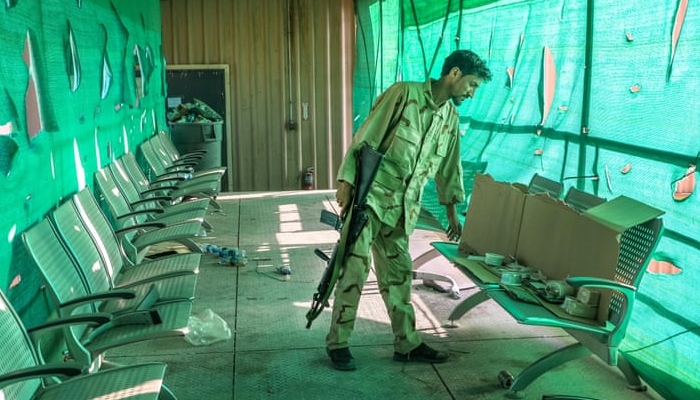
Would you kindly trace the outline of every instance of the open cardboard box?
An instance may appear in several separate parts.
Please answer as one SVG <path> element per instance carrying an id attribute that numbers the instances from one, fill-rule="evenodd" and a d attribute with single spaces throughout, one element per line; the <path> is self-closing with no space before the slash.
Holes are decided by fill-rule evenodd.
<path id="1" fill-rule="evenodd" d="M 519 263 L 540 271 L 549 279 L 564 279 L 575 276 L 583 276 L 614 279 L 620 245 L 620 237 L 626 230 L 661 216 L 665 212 L 625 196 L 618 197 L 580 213 L 560 200 L 544 194 L 530 195 L 516 185 L 494 181 L 490 176 L 477 175 L 460 245 L 460 251 L 467 254 L 482 255 L 488 251 L 505 255 L 508 263 L 508 255 L 514 255 Z M 607 317 L 607 308 L 600 307 L 596 320 L 603 325 Z M 609 293 L 603 293 L 600 304 L 607 304 Z"/>
<path id="2" fill-rule="evenodd" d="M 625 196 L 620 196 L 609 201 L 580 213 L 559 200 L 540 195 L 526 197 L 517 248 L 518 261 L 525 265 L 532 266 L 543 272 L 549 279 L 564 279 L 569 276 L 592 276 L 609 279 L 613 279 L 618 257 L 620 237 L 626 230 L 660 216 L 665 212 Z"/>
<path id="3" fill-rule="evenodd" d="M 497 182 L 488 174 L 477 174 L 474 179 L 474 184 L 465 220 L 463 231 L 459 245 L 460 252 L 469 255 L 482 255 L 486 253 L 497 253 L 505 256 L 506 262 L 510 262 L 509 256 L 516 254 L 519 231 L 527 189 L 524 185 L 501 182 Z"/>

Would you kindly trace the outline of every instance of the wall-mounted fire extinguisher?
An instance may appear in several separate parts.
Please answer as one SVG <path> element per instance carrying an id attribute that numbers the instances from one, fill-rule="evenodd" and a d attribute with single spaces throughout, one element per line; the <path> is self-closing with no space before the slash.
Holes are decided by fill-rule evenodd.
<path id="1" fill-rule="evenodd" d="M 302 180 L 302 189 L 307 190 L 312 190 L 314 187 L 314 168 L 310 166 L 306 168 L 304 172 L 303 171 Z"/>

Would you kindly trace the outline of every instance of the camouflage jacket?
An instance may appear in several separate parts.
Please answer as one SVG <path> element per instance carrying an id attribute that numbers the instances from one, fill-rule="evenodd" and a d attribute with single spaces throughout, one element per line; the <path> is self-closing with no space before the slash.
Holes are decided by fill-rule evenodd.
<path id="1" fill-rule="evenodd" d="M 369 115 L 357 132 L 338 172 L 337 179 L 353 183 L 356 169 L 354 152 L 366 143 L 386 154 L 368 194 L 367 203 L 384 223 L 395 227 L 404 215 L 406 233 L 412 234 L 420 213 L 423 188 L 430 178 L 435 178 L 439 203 L 452 204 L 465 201 L 465 193 L 463 188 L 459 138 L 458 113 L 454 105 L 449 100 L 439 107 L 433 102 L 430 78 L 425 82 L 405 82 L 395 83 L 377 98 Z"/>

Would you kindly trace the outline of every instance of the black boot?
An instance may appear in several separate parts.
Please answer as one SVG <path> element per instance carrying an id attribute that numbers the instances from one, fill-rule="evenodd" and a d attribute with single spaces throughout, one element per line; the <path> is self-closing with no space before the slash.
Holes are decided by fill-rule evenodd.
<path id="1" fill-rule="evenodd" d="M 332 350 L 326 349 L 326 351 L 330 358 L 333 366 L 336 369 L 344 371 L 350 371 L 356 369 L 355 361 L 348 348 L 346 347 Z"/>
<path id="2" fill-rule="evenodd" d="M 392 359 L 396 361 L 411 362 L 413 361 L 417 362 L 438 363 L 442 363 L 448 360 L 449 356 L 447 353 L 435 350 L 423 343 L 421 343 L 418 347 L 405 354 L 395 352 Z"/>

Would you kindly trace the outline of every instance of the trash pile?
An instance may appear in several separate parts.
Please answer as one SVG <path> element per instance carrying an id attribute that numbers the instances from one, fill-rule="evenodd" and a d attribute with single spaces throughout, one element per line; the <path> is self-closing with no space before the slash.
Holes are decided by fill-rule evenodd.
<path id="1" fill-rule="evenodd" d="M 224 121 L 220 114 L 219 114 L 204 102 L 195 98 L 193 103 L 181 103 L 173 109 L 168 112 L 167 117 L 169 122 L 174 123 L 207 123 Z"/>
<path id="2" fill-rule="evenodd" d="M 234 247 L 223 247 L 219 248 L 217 245 L 203 243 L 205 244 L 201 244 L 202 251 L 205 253 L 210 253 L 219 256 L 219 263 L 225 265 L 230 265 L 238 267 L 242 267 L 246 265 L 248 261 L 245 250 Z"/>

